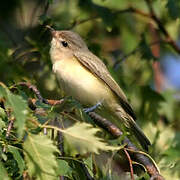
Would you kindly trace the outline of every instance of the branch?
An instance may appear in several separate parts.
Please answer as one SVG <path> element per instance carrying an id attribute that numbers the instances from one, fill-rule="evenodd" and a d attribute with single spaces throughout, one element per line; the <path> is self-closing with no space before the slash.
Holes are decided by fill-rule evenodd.
<path id="1" fill-rule="evenodd" d="M 130 156 L 126 148 L 124 148 L 124 151 L 128 159 L 130 167 L 131 179 L 132 180 L 134 180 L 134 174 L 133 170 L 132 161 Z"/>
<path id="2" fill-rule="evenodd" d="M 114 15 L 125 13 L 135 13 L 145 17 L 151 18 L 151 15 L 147 13 L 133 7 L 129 7 L 129 8 L 121 10 L 116 11 L 112 11 L 111 14 Z M 102 17 L 98 15 L 98 14 L 96 15 L 85 19 L 79 20 L 75 20 L 72 24 L 68 29 L 73 29 L 74 27 L 87 22 L 93 20 L 100 18 Z"/>
<path id="3" fill-rule="evenodd" d="M 133 154 L 139 163 L 143 164 L 143 165 L 146 169 L 149 175 L 155 180 L 164 180 L 164 179 L 160 174 L 158 169 L 155 164 L 150 157 L 139 151 L 137 147 L 126 137 L 125 137 L 123 141 L 124 144 L 126 144 L 126 150 Z M 102 117 L 94 112 L 89 112 L 88 115 L 93 119 L 96 124 L 102 128 L 107 131 L 113 136 L 117 138 L 123 135 L 123 132 L 112 123 L 106 119 Z M 43 102 L 53 106 L 58 104 L 59 103 L 65 101 L 59 100 L 50 100 L 44 99 L 39 91 L 35 86 L 25 82 L 21 82 L 17 84 L 20 85 L 25 86 L 32 90 L 36 94 L 37 98 Z M 33 102 L 37 101 L 33 99 Z M 16 84 L 15 86 L 17 86 Z"/>
<path id="4" fill-rule="evenodd" d="M 115 15 L 125 13 L 133 13 L 144 17 L 149 18 L 155 22 L 157 24 L 158 28 L 162 34 L 164 34 L 165 37 L 164 42 L 168 43 L 179 55 L 180 53 L 180 48 L 177 44 L 172 38 L 169 34 L 168 32 L 161 21 L 156 15 L 153 9 L 152 5 L 151 0 L 145 0 L 149 8 L 150 12 L 151 13 L 147 13 L 139 9 L 133 7 L 129 7 L 129 8 L 117 11 L 113 11 L 111 10 L 112 15 Z M 70 28 L 67 29 L 72 29 L 76 26 L 82 24 L 86 22 L 100 18 L 101 18 L 100 15 L 96 15 L 89 18 L 77 21 L 74 22 Z"/>
<path id="5" fill-rule="evenodd" d="M 127 144 L 126 147 L 129 151 L 137 152 L 132 154 L 134 155 L 135 159 L 136 158 L 138 162 L 144 165 L 148 173 L 151 177 L 156 177 L 155 180 L 164 180 L 164 179 L 160 174 L 158 168 L 156 166 L 149 157 L 144 155 L 145 154 L 140 153 L 137 147 L 126 137 L 125 137 L 123 141 L 124 144 Z M 95 123 L 101 127 L 106 130 L 112 135 L 117 138 L 123 135 L 122 131 L 109 121 L 104 118 L 103 118 L 99 115 L 94 112 L 90 112 L 89 115 L 93 120 L 94 118 Z"/>
<path id="6" fill-rule="evenodd" d="M 24 86 L 33 91 L 33 92 L 36 96 L 38 99 L 39 100 L 44 103 L 47 104 L 51 105 L 52 106 L 62 104 L 63 101 L 64 103 L 64 99 L 58 100 L 50 100 L 44 99 L 39 91 L 36 87 L 36 86 L 29 84 L 31 83 L 25 82 L 20 82 L 16 84 L 11 88 L 14 88 L 18 86 Z M 33 101 L 32 101 L 33 103 L 35 102 Z"/>
<path id="7" fill-rule="evenodd" d="M 41 94 L 39 90 L 36 87 L 36 86 L 29 84 L 31 83 L 25 82 L 22 82 L 18 83 L 11 88 L 13 88 L 19 86 L 24 86 L 28 88 L 33 91 L 36 96 L 40 102 L 41 101 L 43 103 L 53 106 L 58 105 L 64 102 L 64 99 L 58 100 L 52 100 L 44 99 Z M 58 148 L 61 153 L 61 156 L 65 155 L 64 154 L 63 140 L 63 136 L 61 132 L 58 131 L 57 133 L 58 143 Z M 88 171 L 87 167 L 82 163 L 81 165 L 80 163 L 80 165 L 83 170 L 87 180 L 94 180 L 93 176 L 92 178 Z M 37 100 L 35 99 L 29 99 L 30 107 L 33 111 L 34 110 L 36 109 L 36 105 L 35 104 Z M 55 123 L 60 129 L 61 125 L 57 119 L 55 119 Z M 64 180 L 64 176 L 60 176 L 60 179 L 63 180 Z M 12 127 L 12 125 L 9 130 L 9 133 L 10 131 Z"/>
<path id="8" fill-rule="evenodd" d="M 161 21 L 156 15 L 152 6 L 152 4 L 151 0 L 145 0 L 150 12 L 152 20 L 154 20 L 154 21 L 158 26 L 159 30 L 163 33 L 166 39 L 164 40 L 172 47 L 173 47 L 174 50 L 179 54 L 180 54 L 180 48 L 172 38 L 169 34 L 168 32 Z"/>

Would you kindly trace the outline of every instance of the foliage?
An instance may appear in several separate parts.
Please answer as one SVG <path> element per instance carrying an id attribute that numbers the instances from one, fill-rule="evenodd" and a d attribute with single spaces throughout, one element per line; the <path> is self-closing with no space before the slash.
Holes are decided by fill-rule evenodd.
<path id="1" fill-rule="evenodd" d="M 157 0 L 153 1 L 145 0 L 83 0 L 55 1 L 51 0 L 31 1 L 14 0 L 13 3 L 6 1 L 1 2 L 0 15 L 0 139 L 0 179 L 56 179 L 60 176 L 64 176 L 68 179 L 86 179 L 88 173 L 96 179 L 120 179 L 130 178 L 129 174 L 125 173 L 124 169 L 129 168 L 127 158 L 116 153 L 118 148 L 123 155 L 120 144 L 121 140 L 115 140 L 106 132 L 97 128 L 91 118 L 82 113 L 82 105 L 71 98 L 66 99 L 64 103 L 55 107 L 44 104 L 41 100 L 33 101 L 38 98 L 26 87 L 18 85 L 19 82 L 26 82 L 36 85 L 44 98 L 49 99 L 61 99 L 64 95 L 60 89 L 52 72 L 52 67 L 49 56 L 49 50 L 50 34 L 45 27 L 46 23 L 58 29 L 71 29 L 79 33 L 86 41 L 90 50 L 102 59 L 115 79 L 124 91 L 133 107 L 138 118 L 137 122 L 151 141 L 153 145 L 149 152 L 159 167 L 163 176 L 167 179 L 179 179 L 180 134 L 179 89 L 169 87 L 165 89 L 167 83 L 165 75 L 160 65 L 164 63 L 164 58 L 169 54 L 179 54 L 178 50 L 171 42 L 176 43 L 179 37 L 180 9 L 180 2 L 175 0 Z M 151 4 L 155 14 L 160 22 L 160 27 L 155 20 L 148 16 L 150 9 L 147 1 Z M 136 179 L 150 179 L 146 173 L 137 174 Z M 15 123 L 9 132 L 8 127 L 11 122 Z M 164 27 L 169 37 L 164 32 Z M 172 42 L 168 38 L 172 36 Z"/>
<path id="2" fill-rule="evenodd" d="M 99 138 L 96 136 L 94 135 L 100 130 L 96 128 L 95 128 L 89 124 L 85 123 L 79 123 L 61 132 L 64 132 L 64 136 L 67 141 L 71 147 L 71 149 L 76 149 L 76 154 L 96 153 L 98 154 L 99 152 L 97 151 L 102 150 L 106 151 L 113 150 L 119 150 L 120 148 L 121 147 L 117 147 L 109 146 L 103 142 L 103 139 Z"/>

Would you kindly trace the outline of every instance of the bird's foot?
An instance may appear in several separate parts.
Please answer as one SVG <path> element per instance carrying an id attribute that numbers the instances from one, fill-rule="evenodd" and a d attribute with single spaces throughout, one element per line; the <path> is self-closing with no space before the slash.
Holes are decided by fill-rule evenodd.
<path id="1" fill-rule="evenodd" d="M 88 113 L 93 111 L 98 108 L 98 107 L 102 105 L 102 104 L 103 103 L 99 102 L 93 106 L 89 108 L 85 108 L 83 109 L 85 113 Z"/>

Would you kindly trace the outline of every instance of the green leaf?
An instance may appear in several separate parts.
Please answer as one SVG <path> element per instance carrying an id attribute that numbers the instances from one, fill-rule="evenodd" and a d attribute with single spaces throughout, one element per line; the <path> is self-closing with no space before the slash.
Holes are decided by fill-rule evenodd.
<path id="1" fill-rule="evenodd" d="M 10 177 L 9 179 L 8 174 L 2 163 L 0 161 L 0 179 L 5 180 L 10 180 Z"/>
<path id="2" fill-rule="evenodd" d="M 77 152 L 81 154 L 89 153 L 90 152 L 99 154 L 99 150 L 107 151 L 112 150 L 110 151 L 118 150 L 121 148 L 117 147 L 106 145 L 108 144 L 102 141 L 104 140 L 96 136 L 96 133 L 101 131 L 99 130 L 101 129 L 95 128 L 91 125 L 86 123 L 77 123 L 72 126 L 72 127 L 66 128 L 68 129 L 61 131 L 63 132 L 68 144 L 73 148 L 76 149 Z"/>
<path id="3" fill-rule="evenodd" d="M 175 103 L 174 92 L 170 91 L 164 91 L 163 94 L 164 99 L 165 97 L 165 101 L 161 102 L 161 108 L 159 109 L 159 113 L 165 115 L 168 119 L 169 120 L 172 122 L 174 118 L 174 107 Z"/>
<path id="4" fill-rule="evenodd" d="M 22 175 L 25 168 L 25 165 L 24 161 L 17 148 L 12 146 L 8 146 L 9 151 L 12 153 L 14 158 L 17 162 L 19 169 L 19 174 Z"/>
<path id="5" fill-rule="evenodd" d="M 168 0 L 167 5 L 166 6 L 172 19 L 176 19 L 180 17 L 180 1 L 178 0 Z"/>
<path id="6" fill-rule="evenodd" d="M 0 117 L 4 119 L 6 116 L 6 114 L 3 108 L 0 107 Z"/>
<path id="7" fill-rule="evenodd" d="M 56 147 L 56 146 L 53 145 L 53 143 L 47 136 L 43 135 L 36 135 L 28 133 L 27 139 L 26 140 L 24 144 L 25 158 L 27 164 L 28 170 L 29 175 L 32 177 L 36 177 L 37 180 L 52 180 L 57 179 L 57 175 L 56 171 L 57 163 L 54 153 L 58 151 Z"/>
<path id="8" fill-rule="evenodd" d="M 132 34 L 132 29 L 128 26 L 123 26 L 121 29 L 121 40 L 123 44 L 127 44 L 127 45 L 122 47 L 124 52 L 126 53 L 124 54 L 127 54 L 132 51 L 138 46 L 139 42 L 138 37 L 136 36 L 134 36 L 133 32 Z M 134 28 L 133 31 L 135 31 Z"/>
<path id="9" fill-rule="evenodd" d="M 150 60 L 155 58 L 153 55 L 149 45 L 148 44 L 144 34 L 143 34 L 141 38 L 142 38 L 140 43 L 139 46 L 140 48 L 141 46 L 142 52 L 142 58 L 145 59 Z"/>
<path id="10" fill-rule="evenodd" d="M 58 161 L 57 159 L 58 164 L 58 168 L 57 173 L 58 171 L 59 175 L 69 177 L 67 178 L 73 179 L 72 176 L 72 172 L 73 170 L 72 169 L 66 161 L 64 160 L 59 159 Z"/>
<path id="11" fill-rule="evenodd" d="M 5 160 L 3 161 L 7 161 L 7 156 L 3 151 L 2 146 L 0 146 L 0 159 Z"/>
<path id="12" fill-rule="evenodd" d="M 166 169 L 171 169 L 172 174 L 173 173 L 177 173 L 179 177 L 180 175 L 180 170 L 179 172 L 180 166 L 180 150 L 179 152 L 180 146 L 180 132 L 177 132 L 175 135 L 175 136 L 172 140 L 170 144 L 168 141 L 169 145 L 168 149 L 167 149 L 162 153 L 164 158 L 161 160 L 164 161 L 164 165 Z"/>
<path id="13" fill-rule="evenodd" d="M 5 99 L 5 106 L 6 108 L 10 108 L 12 111 L 12 115 L 14 116 L 15 120 L 15 126 L 17 129 L 17 131 L 19 138 L 22 138 L 24 130 L 25 123 L 26 119 L 27 112 L 28 107 L 26 102 L 25 102 L 21 96 L 15 95 L 10 92 L 6 86 L 1 83 L 0 90 L 0 97 L 4 97 Z"/>
<path id="14" fill-rule="evenodd" d="M 140 115 L 143 116 L 143 119 L 147 119 L 155 123 L 156 123 L 157 119 L 158 121 L 159 115 L 158 110 L 160 109 L 161 105 L 161 103 L 165 101 L 164 97 L 160 94 L 152 89 L 148 86 L 142 86 L 141 88 L 142 104 L 140 109 L 141 109 Z"/>

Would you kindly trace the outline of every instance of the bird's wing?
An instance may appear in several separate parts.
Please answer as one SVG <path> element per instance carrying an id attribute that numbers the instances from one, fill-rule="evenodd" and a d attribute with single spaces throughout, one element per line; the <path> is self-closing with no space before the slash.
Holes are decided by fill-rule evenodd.
<path id="1" fill-rule="evenodd" d="M 125 95 L 119 86 L 116 82 L 111 76 L 104 63 L 96 56 L 89 51 L 83 52 L 79 51 L 73 54 L 78 59 L 80 63 L 84 66 L 90 71 L 107 84 L 111 89 L 117 96 L 122 107 L 135 121 L 136 117 L 130 105 L 129 104 Z"/>

